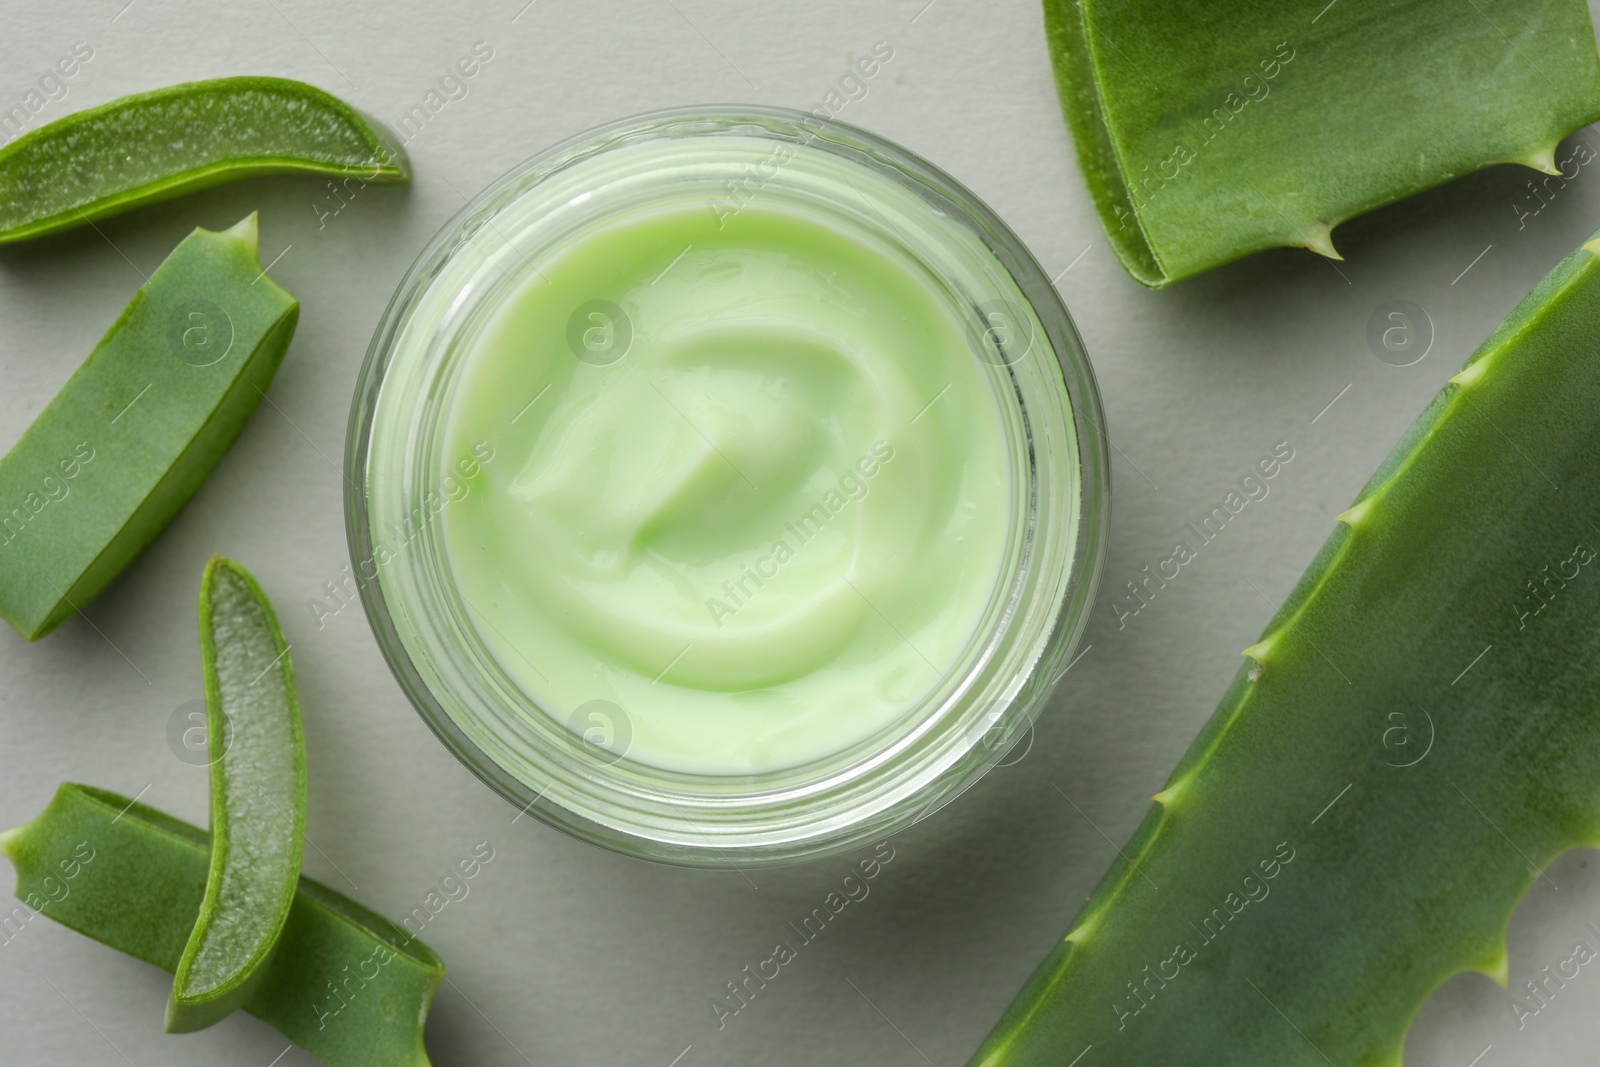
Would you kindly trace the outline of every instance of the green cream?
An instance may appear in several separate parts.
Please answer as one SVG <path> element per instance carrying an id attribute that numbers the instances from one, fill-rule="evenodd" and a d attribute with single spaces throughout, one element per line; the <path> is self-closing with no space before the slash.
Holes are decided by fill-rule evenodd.
<path id="1" fill-rule="evenodd" d="M 470 619 L 503 673 L 549 715 L 566 724 L 591 700 L 611 701 L 628 720 L 602 740 L 657 768 L 734 776 L 795 766 L 839 752 L 896 723 L 957 664 L 989 610 L 1011 536 L 1013 472 L 991 376 L 947 293 L 895 242 L 756 196 L 734 213 L 689 203 L 638 211 L 571 235 L 509 289 L 464 341 L 439 453 L 441 473 L 483 441 L 494 450 L 467 493 L 438 514 L 447 564 Z"/>

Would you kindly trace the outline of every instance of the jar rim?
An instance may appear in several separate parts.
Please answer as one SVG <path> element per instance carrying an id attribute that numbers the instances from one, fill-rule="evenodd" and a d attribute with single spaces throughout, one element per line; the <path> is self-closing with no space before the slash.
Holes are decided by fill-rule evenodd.
<path id="1" fill-rule="evenodd" d="M 729 867 L 773 865 L 856 848 L 925 817 L 977 781 L 1033 723 L 1083 633 L 1101 569 L 1109 517 L 1109 464 L 1099 395 L 1088 359 L 1062 298 L 1025 245 L 978 197 L 944 172 L 899 145 L 848 124 L 785 108 L 735 105 L 657 110 L 598 126 L 535 154 L 490 184 L 440 228 L 406 273 L 379 322 L 357 381 L 346 444 L 346 524 L 353 571 L 367 618 L 389 667 L 415 709 L 452 754 L 515 807 L 584 840 L 633 856 L 692 866 Z M 723 790 L 705 788 L 703 777 L 651 769 L 658 786 L 613 780 L 579 760 L 536 786 L 470 732 L 444 704 L 460 707 L 462 684 L 442 680 L 444 671 L 458 669 L 426 646 L 424 630 L 437 620 L 414 618 L 408 594 L 390 590 L 374 553 L 376 523 L 369 485 L 371 456 L 384 431 L 375 432 L 384 380 L 394 371 L 403 331 L 457 253 L 504 208 L 564 171 L 627 144 L 720 133 L 791 137 L 891 178 L 976 237 L 1024 299 L 1054 360 L 1039 359 L 1060 397 L 1025 400 L 1019 374 L 1010 374 L 1024 422 L 1034 402 L 1036 420 L 1059 414 L 1056 425 L 1039 425 L 1026 443 L 1030 477 L 1037 479 L 1035 464 L 1050 461 L 1051 440 L 1072 454 L 1068 495 L 1053 485 L 1027 518 L 1027 548 L 1063 521 L 1052 509 L 1071 511 L 1071 543 L 1035 561 L 1029 589 L 1054 589 L 1050 605 L 1028 604 L 1033 631 L 1018 638 L 1025 664 L 986 690 L 1006 694 L 981 708 L 963 708 L 966 734 L 916 759 L 897 759 L 916 747 L 913 735 L 872 767 L 858 758 L 849 775 L 792 780 L 775 790 L 783 775 L 722 778 Z M 703 787 L 693 794 L 675 793 L 660 784 L 688 780 Z M 758 830 L 740 823 L 740 812 L 766 812 Z M 608 789 L 606 808 L 573 792 Z M 1053 560 L 1062 573 L 1038 575 Z M 1023 573 L 1013 577 L 1021 597 Z"/>

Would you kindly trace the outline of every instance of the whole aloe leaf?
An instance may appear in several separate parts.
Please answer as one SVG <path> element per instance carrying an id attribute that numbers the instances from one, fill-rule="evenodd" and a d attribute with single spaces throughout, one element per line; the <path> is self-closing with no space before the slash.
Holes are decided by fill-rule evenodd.
<path id="1" fill-rule="evenodd" d="M 1565 259 L 1513 312 L 1428 407 L 1364 489 L 1275 617 L 1129 844 L 972 1061 L 987 1067 L 1132 1065 L 1399 1065 L 1404 1034 L 1421 1003 L 1454 972 L 1476 969 L 1506 983 L 1505 929 L 1516 902 L 1553 857 L 1575 845 L 1600 843 L 1600 345 L 1600 237 Z"/>
<path id="2" fill-rule="evenodd" d="M 1278 246 L 1304 246 L 1338 259 L 1329 236 L 1333 226 L 1347 219 L 1493 163 L 1521 163 L 1555 175 L 1554 150 L 1562 137 L 1600 116 L 1600 64 L 1587 7 L 1581 0 L 1394 0 L 1379 5 L 1346 0 L 1287 5 L 1267 0 L 1217 5 L 1183 0 L 1044 0 L 1045 22 L 1061 100 L 1081 166 L 1114 250 L 1135 280 L 1156 288 L 1252 252 Z"/>

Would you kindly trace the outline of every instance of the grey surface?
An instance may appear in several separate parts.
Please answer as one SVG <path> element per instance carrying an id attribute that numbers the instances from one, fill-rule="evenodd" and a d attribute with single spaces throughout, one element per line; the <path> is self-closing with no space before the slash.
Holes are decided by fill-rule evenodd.
<path id="1" fill-rule="evenodd" d="M 496 859 L 425 931 L 451 966 L 428 1031 L 437 1064 L 961 1064 L 1069 920 L 1221 694 L 1239 660 L 1358 488 L 1416 413 L 1514 303 L 1600 221 L 1600 179 L 1586 171 L 1537 216 L 1517 220 L 1530 171 L 1499 167 L 1339 228 L 1340 267 L 1298 250 L 1264 254 L 1156 294 L 1139 289 L 1115 264 L 1078 177 L 1054 96 L 1035 2 L 750 5 L 717 0 L 423 2 L 327 7 L 305 1 L 6 4 L 0 39 L 0 105 L 20 101 L 40 72 L 82 38 L 96 54 L 40 121 L 131 92 L 204 77 L 261 72 L 310 80 L 393 124 L 477 40 L 490 42 L 495 58 L 409 145 L 418 177 L 409 189 L 368 189 L 318 229 L 321 180 L 257 180 L 211 191 L 0 255 L 0 446 L 9 446 L 97 340 L 148 272 L 194 224 L 220 229 L 257 207 L 273 276 L 304 302 L 300 329 L 269 398 L 206 486 L 159 540 L 87 613 L 32 647 L 0 627 L 0 824 L 34 816 L 63 778 L 115 789 L 204 824 L 206 773 L 173 757 L 165 733 L 174 710 L 201 695 L 193 606 L 202 562 L 214 550 L 245 562 L 278 603 L 300 678 L 310 759 L 309 872 L 394 917 L 407 913 L 477 841 L 491 841 Z M 1115 446 L 1113 544 L 1085 655 L 1061 687 L 1026 756 L 892 843 L 895 858 L 858 902 L 720 1032 L 708 1002 L 841 881 L 853 857 L 746 876 L 656 867 L 601 852 L 515 814 L 442 750 L 393 684 L 359 610 L 345 609 L 318 628 L 306 603 L 346 562 L 339 464 L 351 389 L 376 318 L 419 247 L 468 196 L 533 151 L 603 121 L 668 104 L 745 101 L 811 108 L 876 40 L 891 42 L 896 56 L 841 117 L 899 141 L 954 173 L 1005 217 L 1058 279 L 1098 369 Z M 277 1033 L 242 1015 L 196 1036 L 159 1033 L 167 977 L 45 921 L 0 948 L 0 1056 L 9 1064 L 270 1064 L 285 1048 Z M 1406 1046 L 1410 1065 L 1513 1064 L 1590 1062 L 1600 1025 L 1600 979 L 1585 971 L 1519 1033 L 1506 996 L 1480 975 L 1457 977 L 1427 1004 Z M 1280 440 L 1296 452 L 1271 489 L 1121 630 L 1109 596 Z M 1562 858 L 1519 908 L 1510 930 L 1513 983 L 1565 957 L 1600 912 L 1600 873 L 1580 851 Z M 1363 339 L 1369 314 L 1396 297 L 1422 305 L 1437 331 L 1429 356 L 1405 369 L 1380 363 Z M 296 1049 L 279 1066 L 312 1062 Z"/>

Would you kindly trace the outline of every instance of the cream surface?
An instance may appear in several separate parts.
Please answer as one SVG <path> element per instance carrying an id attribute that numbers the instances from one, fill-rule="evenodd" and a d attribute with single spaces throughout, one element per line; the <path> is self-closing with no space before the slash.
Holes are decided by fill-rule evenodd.
<path id="1" fill-rule="evenodd" d="M 539 262 L 469 339 L 446 419 L 441 457 L 472 454 L 475 442 L 490 441 L 496 460 L 479 468 L 470 493 L 440 513 L 447 563 L 474 626 L 506 675 L 549 715 L 628 758 L 675 771 L 739 776 L 799 765 L 844 750 L 894 723 L 954 666 L 990 604 L 1009 534 L 1012 487 L 999 408 L 967 327 L 922 268 L 891 243 L 821 216 L 755 200 L 728 218 L 697 204 L 641 211 L 575 236 Z"/>

